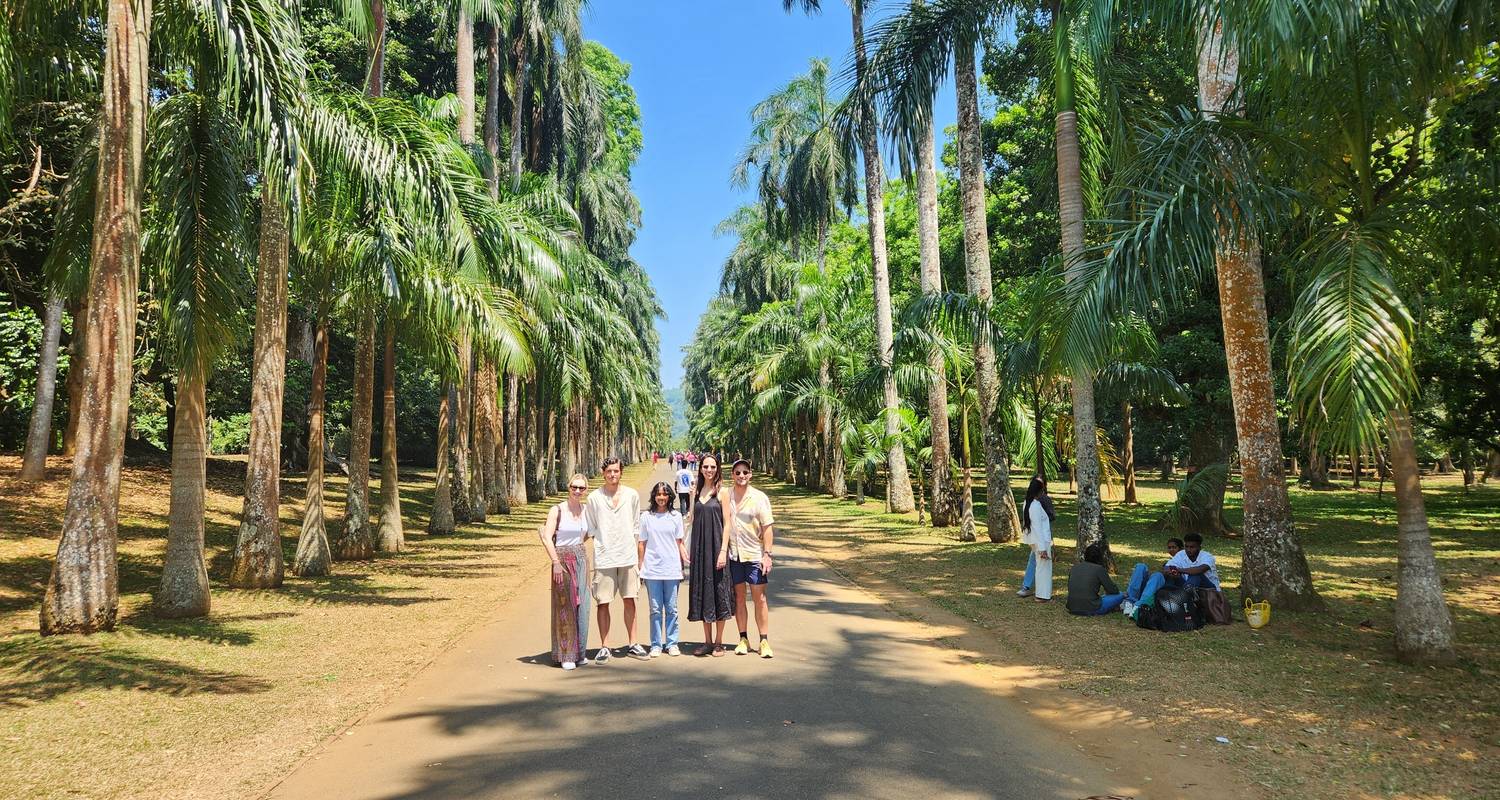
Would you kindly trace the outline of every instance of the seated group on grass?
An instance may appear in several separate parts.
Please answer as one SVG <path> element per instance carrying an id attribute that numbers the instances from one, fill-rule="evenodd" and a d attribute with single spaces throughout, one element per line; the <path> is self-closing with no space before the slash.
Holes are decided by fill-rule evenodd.
<path id="1" fill-rule="evenodd" d="M 1173 538 L 1167 541 L 1168 558 L 1161 571 L 1151 571 L 1145 563 L 1136 563 L 1125 591 L 1121 593 L 1104 566 L 1103 549 L 1096 543 L 1085 548 L 1084 559 L 1073 566 L 1069 575 L 1067 608 L 1072 613 L 1080 615 L 1101 615 L 1110 613 L 1123 606 L 1127 616 L 1139 605 L 1151 605 L 1158 590 L 1164 587 L 1179 587 L 1220 591 L 1220 581 L 1214 557 L 1202 548 L 1202 536 L 1192 532 L 1181 539 Z"/>

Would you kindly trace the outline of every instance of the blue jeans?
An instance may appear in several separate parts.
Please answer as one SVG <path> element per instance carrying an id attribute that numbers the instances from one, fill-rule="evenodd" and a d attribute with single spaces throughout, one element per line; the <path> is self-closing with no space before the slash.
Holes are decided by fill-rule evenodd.
<path id="1" fill-rule="evenodd" d="M 677 595 L 680 580 L 670 580 L 646 579 L 645 582 L 650 604 L 650 622 L 651 644 L 654 648 L 669 648 L 679 643 L 679 615 Z"/>
<path id="2" fill-rule="evenodd" d="M 1030 550 L 1021 585 L 1022 590 L 1029 590 L 1033 589 L 1035 583 L 1036 553 Z"/>
<path id="3" fill-rule="evenodd" d="M 1165 583 L 1166 578 L 1162 572 L 1150 572 L 1146 564 L 1138 562 L 1135 566 L 1124 597 L 1137 604 L 1154 602 L 1154 595 Z"/>
<path id="4" fill-rule="evenodd" d="M 1193 575 L 1185 574 L 1182 577 L 1183 585 L 1190 588 L 1215 588 L 1212 583 L 1208 578 L 1206 573 Z"/>
<path id="5" fill-rule="evenodd" d="M 1106 615 L 1115 611 L 1120 607 L 1126 596 L 1123 592 L 1122 593 L 1108 594 L 1101 596 L 1100 608 L 1093 615 Z"/>

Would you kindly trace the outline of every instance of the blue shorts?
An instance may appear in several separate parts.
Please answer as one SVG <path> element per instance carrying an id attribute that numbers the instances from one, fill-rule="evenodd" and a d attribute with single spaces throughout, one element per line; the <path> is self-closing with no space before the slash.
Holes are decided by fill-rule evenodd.
<path id="1" fill-rule="evenodd" d="M 763 572 L 760 560 L 752 562 L 731 561 L 726 562 L 734 585 L 745 583 L 756 585 L 764 585 L 768 583 L 768 575 Z"/>

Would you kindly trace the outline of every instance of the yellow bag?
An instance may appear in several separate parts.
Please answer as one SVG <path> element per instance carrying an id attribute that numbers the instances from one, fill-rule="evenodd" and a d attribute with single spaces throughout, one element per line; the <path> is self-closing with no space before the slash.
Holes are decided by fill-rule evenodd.
<path id="1" fill-rule="evenodd" d="M 1271 617 L 1271 607 L 1268 601 L 1254 603 L 1248 598 L 1244 599 L 1244 611 L 1247 622 L 1251 628 L 1258 629 L 1267 625 Z"/>

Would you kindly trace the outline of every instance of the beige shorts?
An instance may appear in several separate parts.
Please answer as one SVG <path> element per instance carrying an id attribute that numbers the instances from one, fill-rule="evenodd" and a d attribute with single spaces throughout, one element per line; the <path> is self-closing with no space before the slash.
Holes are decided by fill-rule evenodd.
<path id="1" fill-rule="evenodd" d="M 592 590 L 596 602 L 603 603 L 611 602 L 617 595 L 627 599 L 637 598 L 640 579 L 637 565 L 632 564 L 627 566 L 597 569 L 593 573 Z"/>

